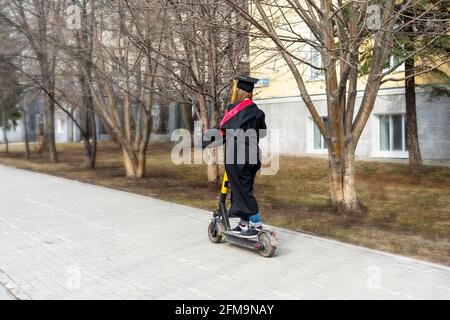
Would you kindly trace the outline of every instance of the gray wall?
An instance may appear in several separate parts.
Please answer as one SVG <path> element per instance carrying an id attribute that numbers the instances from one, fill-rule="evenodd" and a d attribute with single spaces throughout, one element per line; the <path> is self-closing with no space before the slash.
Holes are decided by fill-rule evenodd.
<path id="1" fill-rule="evenodd" d="M 7 130 L 7 137 L 9 142 L 12 143 L 20 142 L 24 140 L 23 125 L 22 121 L 20 120 L 16 120 L 17 124 L 15 128 L 11 126 L 9 130 Z M 4 141 L 3 128 L 0 128 L 0 142 L 3 143 Z"/>
<path id="2" fill-rule="evenodd" d="M 280 135 L 279 152 L 285 154 L 297 155 L 314 154 L 326 154 L 326 151 L 315 151 L 312 144 L 313 138 L 313 123 L 309 113 L 300 97 L 288 97 L 263 100 L 254 100 L 266 114 L 266 120 L 269 129 L 279 129 Z M 417 89 L 417 110 L 419 141 L 423 158 L 428 159 L 450 159 L 450 98 L 446 96 L 432 97 L 423 90 Z M 407 158 L 407 152 L 385 153 L 379 151 L 379 122 L 378 118 L 380 114 L 400 114 L 405 113 L 405 99 L 402 87 L 398 89 L 386 89 L 380 90 L 372 113 L 358 144 L 356 155 L 362 157 L 374 157 Z M 326 99 L 325 95 L 311 96 L 320 116 L 327 116 Z M 357 101 L 357 107 L 360 104 L 363 92 L 358 92 Z"/>

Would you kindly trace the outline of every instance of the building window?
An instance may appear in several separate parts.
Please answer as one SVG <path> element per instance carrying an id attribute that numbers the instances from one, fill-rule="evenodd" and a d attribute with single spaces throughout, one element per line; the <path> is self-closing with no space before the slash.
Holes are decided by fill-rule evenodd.
<path id="1" fill-rule="evenodd" d="M 379 138 L 379 145 L 380 151 L 387 152 L 404 152 L 408 149 L 406 137 L 406 120 L 404 114 L 395 114 L 391 115 L 379 115 L 379 129 L 380 133 Z"/>
<path id="2" fill-rule="evenodd" d="M 310 63 L 314 66 L 320 68 L 322 68 L 322 61 L 320 53 L 317 50 L 313 49 L 310 52 Z M 322 71 L 308 66 L 309 75 L 308 76 L 310 80 L 322 80 L 324 79 Z"/>
<path id="3" fill-rule="evenodd" d="M 261 77 L 257 83 L 255 84 L 255 88 L 262 87 L 268 87 L 270 83 L 269 77 Z"/>
<path id="4" fill-rule="evenodd" d="M 327 145 L 325 140 L 318 127 L 314 121 L 313 122 L 313 128 L 314 150 L 327 150 Z M 326 127 L 328 127 L 328 118 L 326 117 L 322 117 L 322 119 Z"/>
<path id="5" fill-rule="evenodd" d="M 308 44 L 309 51 L 308 51 L 306 56 L 311 65 L 318 68 L 322 68 L 323 66 L 322 58 L 320 52 L 312 46 Z M 324 80 L 324 75 L 322 70 L 314 68 L 310 66 L 306 66 L 305 75 L 306 81 Z M 308 34 L 308 39 L 312 41 L 317 42 L 317 40 L 314 35 L 310 30 Z"/>
<path id="6" fill-rule="evenodd" d="M 399 64 L 402 60 L 403 59 L 397 56 L 391 55 L 385 65 L 383 69 L 384 72 L 388 71 L 388 70 L 397 66 L 395 70 L 396 71 L 403 71 L 404 69 L 404 63 Z"/>

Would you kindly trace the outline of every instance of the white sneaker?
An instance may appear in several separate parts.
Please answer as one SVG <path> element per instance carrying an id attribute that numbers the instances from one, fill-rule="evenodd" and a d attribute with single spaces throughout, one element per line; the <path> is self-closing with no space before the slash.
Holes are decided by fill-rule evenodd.
<path id="1" fill-rule="evenodd" d="M 248 230 L 248 224 L 244 224 L 240 223 L 233 229 L 232 230 L 233 233 L 237 233 L 239 234 Z"/>

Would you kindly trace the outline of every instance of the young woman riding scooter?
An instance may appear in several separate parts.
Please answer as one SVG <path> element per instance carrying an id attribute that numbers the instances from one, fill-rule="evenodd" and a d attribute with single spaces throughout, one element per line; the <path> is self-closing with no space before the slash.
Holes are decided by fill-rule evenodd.
<path id="1" fill-rule="evenodd" d="M 226 110 L 223 118 L 218 128 L 223 136 L 223 142 L 225 145 L 225 176 L 228 178 L 231 189 L 231 207 L 229 212 L 230 216 L 238 217 L 241 219 L 239 223 L 232 231 L 238 234 L 243 238 L 255 238 L 263 230 L 261 216 L 256 198 L 254 194 L 254 183 L 256 175 L 261 167 L 261 163 L 259 145 L 259 140 L 264 137 L 266 128 L 265 115 L 252 100 L 254 87 L 258 79 L 241 76 L 235 77 L 235 85 L 231 101 Z M 204 141 L 204 147 L 211 145 L 211 141 Z"/>

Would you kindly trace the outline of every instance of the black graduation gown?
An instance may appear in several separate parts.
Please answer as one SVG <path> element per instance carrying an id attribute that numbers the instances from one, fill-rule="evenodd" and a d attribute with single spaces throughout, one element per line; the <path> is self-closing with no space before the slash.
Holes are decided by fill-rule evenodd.
<path id="1" fill-rule="evenodd" d="M 259 145 L 259 139 L 263 137 L 259 130 L 266 129 L 265 116 L 264 112 L 258 108 L 256 104 L 252 104 L 239 112 L 226 123 L 222 127 L 222 129 L 234 129 L 232 130 L 242 129 L 241 133 L 245 134 L 249 129 L 253 129 L 256 134 L 256 139 L 243 139 L 236 136 L 224 136 L 225 148 L 225 167 L 229 180 L 232 194 L 231 201 L 232 205 L 230 211 L 232 215 L 240 217 L 246 220 L 251 216 L 259 212 L 258 204 L 254 195 L 254 181 L 257 173 L 261 167 L 261 163 Z M 245 149 L 245 161 L 238 153 L 239 147 L 241 152 Z M 229 139 L 234 139 L 233 149 L 230 149 L 231 144 Z M 238 104 L 228 106 L 229 110 Z M 255 156 L 251 157 L 252 153 Z"/>

